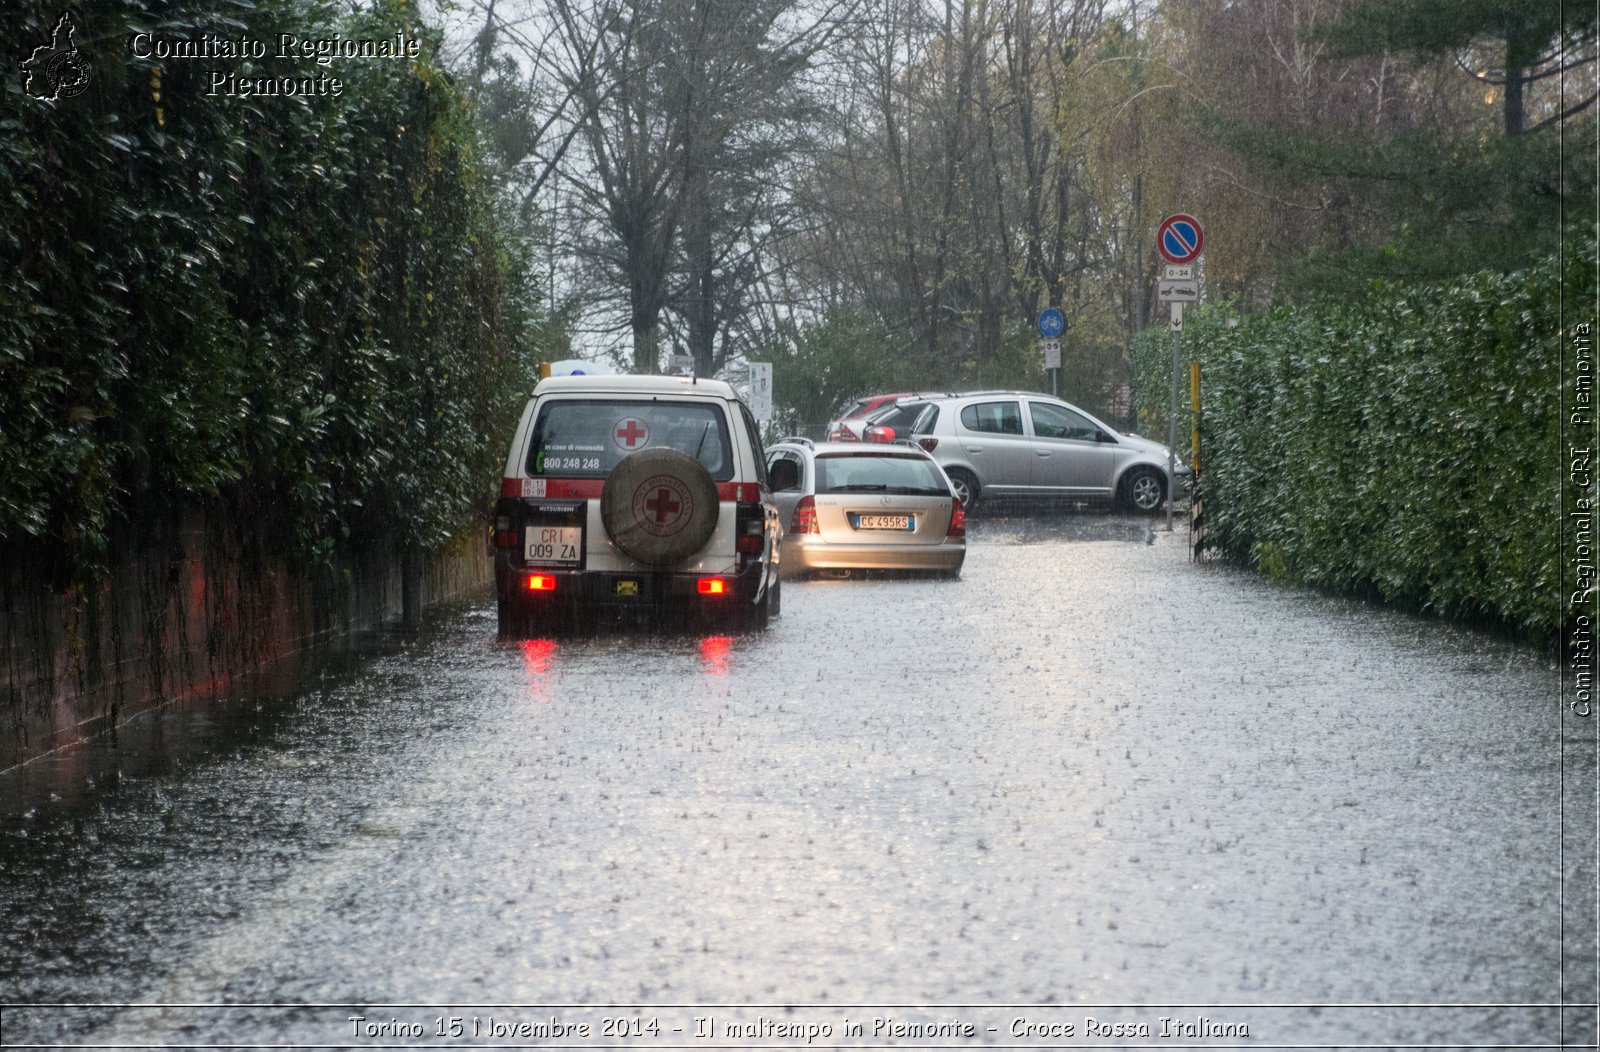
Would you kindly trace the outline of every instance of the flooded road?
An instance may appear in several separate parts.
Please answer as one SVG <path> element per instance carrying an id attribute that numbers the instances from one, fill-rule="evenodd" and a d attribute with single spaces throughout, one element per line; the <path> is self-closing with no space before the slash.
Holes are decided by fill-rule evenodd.
<path id="1" fill-rule="evenodd" d="M 4 1044 L 516 1045 L 669 1047 L 1492 1044 L 1560 1042 L 1563 970 L 1583 972 L 1583 939 L 1563 929 L 1562 795 L 1593 756 L 1584 740 L 1563 741 L 1554 661 L 1481 634 L 1283 587 L 1230 568 L 1189 564 L 1185 536 L 1098 514 L 974 517 L 963 579 L 788 582 L 782 616 L 761 636 L 646 636 L 498 643 L 490 604 L 440 615 L 421 634 L 374 639 L 293 678 L 267 676 L 223 701 L 185 704 L 142 717 L 119 736 L 0 774 L 0 991 Z M 1592 1033 L 1592 1012 L 1564 1026 Z"/>

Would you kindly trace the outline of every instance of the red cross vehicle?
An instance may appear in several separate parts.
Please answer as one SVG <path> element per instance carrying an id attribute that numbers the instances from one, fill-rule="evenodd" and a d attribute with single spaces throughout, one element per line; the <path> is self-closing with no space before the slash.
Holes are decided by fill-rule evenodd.
<path id="1" fill-rule="evenodd" d="M 648 427 L 639 419 L 630 417 L 620 422 L 614 434 L 614 438 L 623 449 L 630 452 L 643 447 L 647 444 L 649 436 Z"/>
<path id="2" fill-rule="evenodd" d="M 755 420 L 728 384 L 713 380 L 647 376 L 570 376 L 543 379 L 527 404 L 508 453 L 493 529 L 498 618 L 501 636 L 521 638 L 594 630 L 620 620 L 642 620 L 654 624 L 760 629 L 780 610 L 779 568 L 781 528 Z"/>
<path id="3" fill-rule="evenodd" d="M 684 513 L 686 502 L 692 512 L 692 504 L 681 498 L 675 488 L 667 484 L 656 485 L 654 480 L 649 480 L 636 494 L 635 500 L 644 494 L 643 505 L 647 514 L 643 516 L 645 529 L 664 534 L 674 531 L 688 516 Z"/>
<path id="4" fill-rule="evenodd" d="M 664 486 L 655 491 L 655 495 L 646 501 L 645 507 L 652 513 L 656 525 L 660 526 L 670 518 L 675 518 L 680 505 L 672 499 L 672 490 Z"/>

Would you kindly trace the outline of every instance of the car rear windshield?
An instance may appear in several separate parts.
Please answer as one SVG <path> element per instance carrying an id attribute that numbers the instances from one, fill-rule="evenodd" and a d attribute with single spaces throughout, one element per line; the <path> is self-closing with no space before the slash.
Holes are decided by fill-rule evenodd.
<path id="1" fill-rule="evenodd" d="M 819 455 L 815 460 L 816 493 L 881 492 L 910 495 L 945 496 L 950 493 L 943 477 L 931 459 L 913 455 L 899 455 L 887 453 L 841 453 Z"/>
<path id="2" fill-rule="evenodd" d="M 938 418 L 938 407 L 931 403 L 897 403 L 874 412 L 867 417 L 869 425 L 895 428 L 897 435 L 924 434 L 932 431 Z"/>
<path id="3" fill-rule="evenodd" d="M 547 400 L 538 411 L 527 459 L 527 472 L 535 477 L 605 477 L 627 455 L 648 448 L 674 448 L 698 459 L 716 482 L 733 478 L 733 461 L 725 413 L 720 404 L 698 401 L 583 399 Z"/>

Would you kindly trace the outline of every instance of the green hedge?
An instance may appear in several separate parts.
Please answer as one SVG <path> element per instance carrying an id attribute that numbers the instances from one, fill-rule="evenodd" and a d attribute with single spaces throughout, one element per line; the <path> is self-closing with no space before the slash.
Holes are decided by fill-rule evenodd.
<path id="1" fill-rule="evenodd" d="M 1225 307 L 1200 311 L 1183 334 L 1184 357 L 1202 362 L 1204 486 L 1209 546 L 1284 579 L 1458 617 L 1502 624 L 1537 642 L 1556 638 L 1566 613 L 1559 573 L 1564 464 L 1561 429 L 1562 296 L 1569 314 L 1592 309 L 1596 295 L 1596 241 L 1593 231 L 1572 232 L 1560 255 L 1524 272 L 1471 274 L 1444 286 L 1375 288 L 1359 302 L 1321 302 L 1244 318 Z M 1165 436 L 1171 346 L 1166 332 L 1149 332 L 1135 342 L 1135 371 L 1142 426 Z M 1181 433 L 1189 434 L 1186 383 Z"/>
<path id="2" fill-rule="evenodd" d="M 173 508 L 220 501 L 250 528 L 252 542 L 311 557 L 379 541 L 433 546 L 479 513 L 490 495 L 504 436 L 530 385 L 535 327 L 518 247 L 498 224 L 496 190 L 476 156 L 477 134 L 460 91 L 436 61 L 437 43 L 408 4 L 383 2 L 353 16 L 307 0 L 208 3 L 125 0 L 87 6 L 77 17 L 77 45 L 93 76 L 84 94 L 47 103 L 23 93 L 21 76 L 7 77 L 0 110 L 0 532 L 8 557 L 50 558 L 70 581 L 90 578 L 107 564 L 112 537 L 132 538 Z M 278 32 L 383 39 L 402 31 L 425 40 L 421 59 L 262 60 L 161 60 L 136 57 L 129 45 L 134 33 L 274 41 Z M 307 98 L 207 95 L 209 68 L 249 75 L 340 77 L 343 94 Z M 24 0 L 9 37 L 32 46 L 48 42 L 62 7 L 53 0 Z"/>

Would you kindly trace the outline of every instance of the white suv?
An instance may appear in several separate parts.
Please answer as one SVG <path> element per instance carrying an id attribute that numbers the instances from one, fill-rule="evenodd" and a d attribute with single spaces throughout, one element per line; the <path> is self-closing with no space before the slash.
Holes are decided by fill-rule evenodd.
<path id="1" fill-rule="evenodd" d="M 657 623 L 684 620 L 737 628 L 762 628 L 779 610 L 780 522 L 766 479 L 757 423 L 728 384 L 712 380 L 648 376 L 573 376 L 541 380 L 524 411 L 510 449 L 494 521 L 495 567 L 500 634 L 518 637 L 592 627 L 600 614 L 636 615 Z"/>

